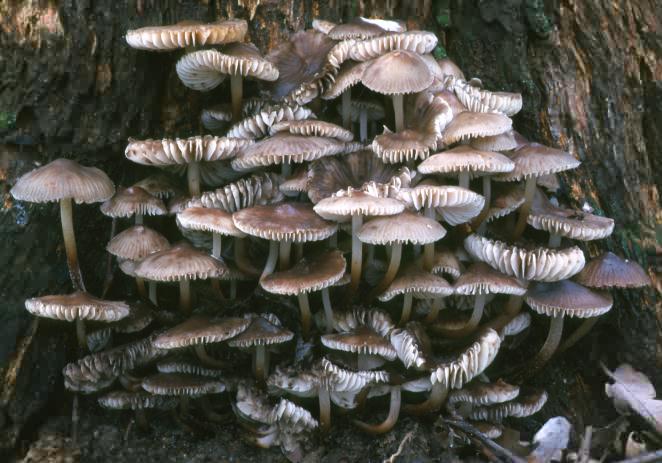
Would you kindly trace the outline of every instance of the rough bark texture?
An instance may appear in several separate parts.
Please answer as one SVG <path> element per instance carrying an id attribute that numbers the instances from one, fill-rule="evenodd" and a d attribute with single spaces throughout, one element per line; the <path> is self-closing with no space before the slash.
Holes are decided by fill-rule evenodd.
<path id="1" fill-rule="evenodd" d="M 200 132 L 199 115 L 202 105 L 227 99 L 226 85 L 207 94 L 188 91 L 178 81 L 173 67 L 179 53 L 145 53 L 127 48 L 122 37 L 127 29 L 188 19 L 209 20 L 228 17 L 250 18 L 250 39 L 265 51 L 293 31 L 309 26 L 314 17 L 336 20 L 357 13 L 379 16 L 391 13 L 385 6 L 370 7 L 371 2 L 324 2 L 312 0 L 153 1 L 4 1 L 0 1 L 0 173 L 3 179 L 4 206 L 0 214 L 0 235 L 2 239 L 0 290 L 4 302 L 0 320 L 0 373 L 6 380 L 0 384 L 0 447 L 13 447 L 22 424 L 38 418 L 60 391 L 58 375 L 65 358 L 63 326 L 40 325 L 32 342 L 21 342 L 31 325 L 22 305 L 26 297 L 69 290 L 56 206 L 13 203 L 7 192 L 18 175 L 57 157 L 66 156 L 102 168 L 120 185 L 128 185 L 148 171 L 125 162 L 123 152 L 127 137 L 189 136 Z M 514 123 L 527 137 L 568 150 L 584 162 L 580 169 L 564 176 L 562 196 L 580 208 L 584 202 L 616 219 L 616 233 L 609 239 L 586 248 L 591 256 L 606 248 L 645 264 L 653 278 L 659 269 L 659 203 L 662 131 L 662 8 L 657 0 L 630 2 L 602 0 L 443 0 L 434 2 L 427 22 L 408 1 L 392 11 L 410 14 L 410 23 L 437 29 L 443 45 L 468 76 L 480 77 L 486 88 L 522 92 L 526 106 Z M 589 364 L 583 349 L 597 343 L 597 358 L 629 362 L 654 377 L 659 391 L 662 387 L 661 358 L 656 356 L 656 340 L 662 321 L 659 278 L 656 290 L 618 292 L 614 310 L 588 340 L 565 355 L 566 359 L 579 358 L 578 364 Z M 111 223 L 93 206 L 75 207 L 75 222 L 84 274 L 90 291 L 100 293 L 105 261 L 103 248 Z M 569 394 L 583 386 L 577 369 Z M 570 409 L 574 399 L 560 399 Z M 36 378 L 35 364 L 43 368 Z M 14 371 L 19 379 L 9 381 Z"/>

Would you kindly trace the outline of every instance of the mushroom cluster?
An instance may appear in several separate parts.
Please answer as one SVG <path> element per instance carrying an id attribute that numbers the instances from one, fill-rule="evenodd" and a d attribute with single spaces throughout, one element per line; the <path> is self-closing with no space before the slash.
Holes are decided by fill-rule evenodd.
<path id="1" fill-rule="evenodd" d="M 67 389 L 97 396 L 102 407 L 133 410 L 142 425 L 146 408 L 179 409 L 178 417 L 195 411 L 214 421 L 226 400 L 213 398 L 227 391 L 232 410 L 258 446 L 279 445 L 290 459 L 299 460 L 311 431 L 330 429 L 333 407 L 354 413 L 355 426 L 368 433 L 388 433 L 402 413 L 452 413 L 474 420 L 494 436 L 503 417 L 535 414 L 547 399 L 544 390 L 518 397 L 520 387 L 487 377 L 502 344 L 532 323 L 531 313 L 551 318 L 548 338 L 524 371 L 530 376 L 551 357 L 561 342 L 564 317 L 586 319 L 560 348 L 565 349 L 578 340 L 613 303 L 606 289 L 638 287 L 650 283 L 640 266 L 608 253 L 586 263 L 583 251 L 569 240 L 589 241 L 609 237 L 614 227 L 613 219 L 563 207 L 540 188 L 554 183 L 556 174 L 581 165 L 571 154 L 527 140 L 513 129 L 511 117 L 522 108 L 522 95 L 483 89 L 478 79 L 467 80 L 452 61 L 431 56 L 438 38 L 430 32 L 406 30 L 402 22 L 359 18 L 344 24 L 315 21 L 312 29 L 296 33 L 265 56 L 246 39 L 247 22 L 234 19 L 210 24 L 186 23 L 127 31 L 126 41 L 133 48 L 154 51 L 183 50 L 175 68 L 182 84 L 195 91 L 210 91 L 230 76 L 231 104 L 213 104 L 200 115 L 202 124 L 210 133 L 184 139 L 130 139 L 124 154 L 129 161 L 167 170 L 117 190 L 103 172 L 62 158 L 21 177 L 11 191 L 16 199 L 38 202 L 58 201 L 74 293 L 27 299 L 25 306 L 34 315 L 76 322 L 81 348 L 92 351 L 63 369 Z M 79 267 L 72 222 L 72 199 L 78 203 L 102 202 L 101 213 L 114 218 L 134 218 L 134 224 L 112 238 L 107 247 L 124 273 L 137 281 L 137 302 L 104 301 L 86 293 Z M 154 228 L 153 215 L 174 216 L 183 237 L 173 244 Z M 362 421 L 364 410 L 385 402 L 373 398 L 387 395 L 389 406 L 381 423 Z M 172 299 L 166 289 L 157 297 L 157 282 L 179 285 L 179 311 L 168 311 Z M 258 80 L 259 96 L 243 99 L 243 77 Z M 83 320 L 107 323 L 86 336 Z M 173 174 L 186 172 L 188 191 L 183 192 Z M 305 398 L 317 398 L 319 411 L 305 410 Z M 380 135 L 367 123 L 377 121 L 386 123 Z"/>

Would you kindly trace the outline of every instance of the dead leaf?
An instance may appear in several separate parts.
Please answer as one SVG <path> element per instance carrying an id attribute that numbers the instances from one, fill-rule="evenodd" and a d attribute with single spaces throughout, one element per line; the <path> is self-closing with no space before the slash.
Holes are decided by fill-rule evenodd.
<path id="1" fill-rule="evenodd" d="M 662 400 L 655 399 L 656 393 L 655 388 L 647 377 L 642 373 L 636 370 L 628 364 L 623 364 L 616 369 L 613 373 L 605 368 L 605 372 L 615 381 L 614 384 L 606 384 L 605 389 L 607 396 L 613 399 L 614 405 L 618 412 L 624 415 L 628 415 L 634 413 L 643 418 L 658 434 L 662 435 Z"/>
<path id="2" fill-rule="evenodd" d="M 527 456 L 527 461 L 531 463 L 547 463 L 553 461 L 561 461 L 562 457 L 562 451 L 567 448 L 570 436 L 571 424 L 565 417 L 553 417 L 546 422 L 536 433 L 533 439 L 533 444 L 537 447 Z"/>

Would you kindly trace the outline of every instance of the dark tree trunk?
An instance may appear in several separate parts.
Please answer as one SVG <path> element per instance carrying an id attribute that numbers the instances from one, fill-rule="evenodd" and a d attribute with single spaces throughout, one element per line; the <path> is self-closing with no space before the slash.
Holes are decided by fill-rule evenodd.
<path id="1" fill-rule="evenodd" d="M 61 326 L 41 322 L 34 337 L 23 304 L 25 297 L 70 290 L 56 207 L 15 203 L 7 193 L 18 175 L 57 157 L 70 157 L 103 169 L 120 185 L 128 185 L 148 171 L 126 162 L 122 153 L 128 137 L 188 136 L 200 132 L 199 113 L 204 104 L 226 98 L 225 86 L 206 95 L 186 90 L 178 81 L 173 68 L 179 53 L 147 53 L 129 49 L 122 38 L 127 29 L 191 19 L 208 21 L 228 17 L 250 18 L 250 39 L 265 51 L 291 32 L 308 26 L 315 17 L 337 20 L 355 13 L 378 16 L 390 13 L 380 2 L 327 2 L 312 0 L 108 1 L 0 0 L 0 146 L 4 201 L 1 217 L 0 289 L 3 303 L 0 319 L 0 437 L 0 449 L 13 447 L 24 424 L 36 418 L 61 392 L 59 373 L 67 356 Z M 480 77 L 486 88 L 522 92 L 526 105 L 514 123 L 527 137 L 568 150 L 584 162 L 581 168 L 563 177 L 563 196 L 580 208 L 584 202 L 616 219 L 616 231 L 610 239 L 586 247 L 591 256 L 606 248 L 644 264 L 652 276 L 659 270 L 659 203 L 662 131 L 662 8 L 657 0 L 624 1 L 606 0 L 439 0 L 426 17 L 409 1 L 395 7 L 395 14 L 408 13 L 410 25 L 438 30 L 443 45 L 468 76 Z M 657 290 L 618 292 L 614 310 L 581 346 L 598 346 L 591 360 L 627 361 L 654 377 L 659 391 L 662 385 L 656 337 L 661 325 L 660 282 L 656 280 Z M 105 270 L 104 246 L 111 222 L 100 215 L 95 205 L 75 209 L 75 222 L 88 289 L 100 293 Z M 566 359 L 579 358 L 577 365 L 590 365 L 595 377 L 597 368 L 580 347 L 567 353 Z"/>

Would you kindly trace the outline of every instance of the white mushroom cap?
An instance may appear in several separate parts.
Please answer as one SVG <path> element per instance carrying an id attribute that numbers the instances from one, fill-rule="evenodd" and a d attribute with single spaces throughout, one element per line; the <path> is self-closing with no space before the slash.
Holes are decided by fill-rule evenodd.
<path id="1" fill-rule="evenodd" d="M 360 241 L 371 244 L 380 245 L 403 244 L 409 243 L 414 244 L 425 244 L 432 243 L 441 239 L 446 235 L 446 230 L 435 220 L 408 211 L 395 215 L 375 218 L 364 224 L 357 234 Z"/>
<path id="2" fill-rule="evenodd" d="M 37 316 L 69 321 L 73 321 L 78 319 L 85 320 L 91 320 L 105 322 L 111 322 L 120 320 L 126 317 L 130 314 L 130 309 L 128 305 L 121 301 L 108 301 L 97 298 L 85 292 L 79 291 L 66 295 L 53 295 L 27 299 L 25 302 L 26 309 L 32 314 Z"/>
<path id="3" fill-rule="evenodd" d="M 207 24 L 201 24 L 186 22 L 165 26 L 153 26 L 132 30 L 128 30 L 125 39 L 132 48 L 155 51 L 170 50 L 195 46 L 211 45 L 243 41 L 248 29 L 247 21 L 233 19 Z"/>

